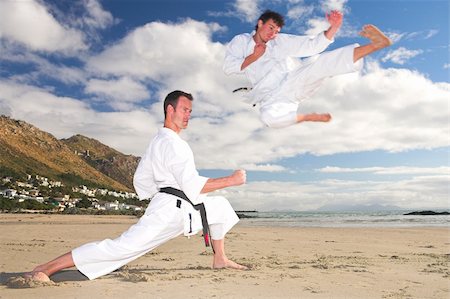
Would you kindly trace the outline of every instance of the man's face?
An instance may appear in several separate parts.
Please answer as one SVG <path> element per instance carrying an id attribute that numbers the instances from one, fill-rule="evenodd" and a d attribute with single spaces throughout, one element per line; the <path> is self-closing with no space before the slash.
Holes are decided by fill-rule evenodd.
<path id="1" fill-rule="evenodd" d="M 260 19 L 258 22 L 258 27 L 257 34 L 260 40 L 265 43 L 275 38 L 280 31 L 281 29 L 271 18 L 264 23 Z"/>
<path id="2" fill-rule="evenodd" d="M 183 96 L 181 96 L 178 101 L 177 105 L 174 111 L 172 118 L 173 123 L 174 123 L 178 130 L 185 129 L 187 128 L 190 117 L 192 110 L 192 101 L 187 98 Z"/>

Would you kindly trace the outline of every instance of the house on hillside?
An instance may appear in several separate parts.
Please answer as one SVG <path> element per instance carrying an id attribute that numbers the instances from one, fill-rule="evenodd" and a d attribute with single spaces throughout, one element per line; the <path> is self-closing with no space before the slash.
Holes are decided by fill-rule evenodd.
<path id="1" fill-rule="evenodd" d="M 4 177 L 3 179 L 2 177 L 2 181 L 5 185 L 5 183 L 9 183 L 14 179 L 11 177 Z"/>
<path id="2" fill-rule="evenodd" d="M 30 196 L 35 197 L 39 196 L 40 191 L 37 189 L 32 189 L 34 190 L 29 190 L 28 193 Z"/>
<path id="3" fill-rule="evenodd" d="M 134 205 L 127 205 L 127 209 L 130 209 L 134 211 L 142 211 L 143 209 L 144 208 Z"/>
<path id="4" fill-rule="evenodd" d="M 102 196 L 108 195 L 107 194 L 109 190 L 105 189 L 97 189 L 96 192 L 96 194 L 98 194 Z"/>
<path id="5" fill-rule="evenodd" d="M 50 187 L 62 187 L 63 185 L 61 181 L 50 181 Z"/>
<path id="6" fill-rule="evenodd" d="M 25 188 L 33 188 L 34 186 L 32 184 L 28 183 L 21 182 L 17 182 L 17 186 Z"/>
<path id="7" fill-rule="evenodd" d="M 29 198 L 32 199 L 40 203 L 44 203 L 44 198 L 41 196 L 37 196 L 35 197 Z"/>
<path id="8" fill-rule="evenodd" d="M 14 198 L 17 194 L 17 190 L 13 189 L 7 189 L 3 191 L 4 196 L 8 198 Z"/>
<path id="9" fill-rule="evenodd" d="M 119 203 L 117 200 L 114 202 L 106 202 L 105 205 L 105 209 L 108 210 L 118 210 L 119 208 Z"/>

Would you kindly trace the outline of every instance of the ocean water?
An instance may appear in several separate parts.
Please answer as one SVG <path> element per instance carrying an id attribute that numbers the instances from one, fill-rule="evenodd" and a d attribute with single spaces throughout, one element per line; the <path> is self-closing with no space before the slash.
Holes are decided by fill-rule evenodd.
<path id="1" fill-rule="evenodd" d="M 404 215 L 407 211 L 384 211 L 380 212 L 249 212 L 239 213 L 252 218 L 241 218 L 240 225 L 249 226 L 273 226 L 296 227 L 446 227 L 450 228 L 450 215 Z"/>

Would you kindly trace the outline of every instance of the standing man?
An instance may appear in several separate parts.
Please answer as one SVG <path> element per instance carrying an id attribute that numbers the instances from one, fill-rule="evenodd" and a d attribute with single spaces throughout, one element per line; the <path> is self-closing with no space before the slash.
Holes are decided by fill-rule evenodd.
<path id="1" fill-rule="evenodd" d="M 208 197 L 204 194 L 223 188 L 240 185 L 246 183 L 246 174 L 244 170 L 238 170 L 229 176 L 215 179 L 200 176 L 195 167 L 193 154 L 188 144 L 180 138 L 179 133 L 188 126 L 192 110 L 193 95 L 180 91 L 174 91 L 168 94 L 164 102 L 164 110 L 165 118 L 164 125 L 153 139 L 138 166 L 134 178 L 134 186 L 140 199 L 152 198 L 145 213 L 138 222 L 114 240 L 108 239 L 83 245 L 49 262 L 38 266 L 24 276 L 41 281 L 49 281 L 51 275 L 63 269 L 75 266 L 78 270 L 92 280 L 115 270 L 154 249 L 158 246 L 182 234 L 193 235 L 202 229 L 202 221 L 200 213 L 192 205 L 203 204 L 209 228 L 204 226 L 205 241 L 210 242 L 206 238 L 210 232 L 214 252 L 212 268 L 229 268 L 242 270 L 247 268 L 228 259 L 225 254 L 224 243 L 225 234 L 238 222 L 238 217 L 229 203 L 223 196 Z"/>
<path id="2" fill-rule="evenodd" d="M 355 44 L 320 54 L 297 66 L 292 58 L 308 57 L 321 53 L 333 42 L 335 35 L 342 25 L 343 15 L 337 10 L 325 15 L 330 25 L 328 30 L 314 37 L 285 34 L 279 33 L 284 24 L 284 17 L 278 13 L 268 10 L 259 17 L 254 33 L 236 35 L 228 45 L 224 62 L 223 69 L 226 74 L 245 74 L 253 88 L 246 96 L 250 104 L 260 104 L 260 118 L 269 127 L 279 128 L 288 126 L 305 121 L 311 121 L 328 122 L 331 118 L 331 114 L 305 114 L 299 111 L 299 102 L 307 98 L 313 94 L 325 78 L 333 76 L 357 71 L 362 68 L 362 58 L 374 52 L 390 45 L 391 41 L 376 27 L 372 25 L 365 25 L 359 35 L 369 39 L 371 43 L 361 46 Z"/>

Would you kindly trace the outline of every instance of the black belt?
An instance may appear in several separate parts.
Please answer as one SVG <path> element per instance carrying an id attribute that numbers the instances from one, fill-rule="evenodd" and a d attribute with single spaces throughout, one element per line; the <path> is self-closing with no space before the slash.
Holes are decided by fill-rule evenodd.
<path id="1" fill-rule="evenodd" d="M 210 237 L 209 231 L 209 227 L 206 215 L 206 211 L 205 208 L 204 203 L 199 203 L 201 204 L 194 205 L 185 194 L 184 192 L 178 189 L 170 187 L 164 187 L 159 189 L 160 192 L 170 194 L 178 197 L 186 201 L 194 207 L 194 209 L 200 211 L 203 229 L 203 234 L 205 242 L 205 246 L 208 247 L 210 246 L 209 235 Z"/>

